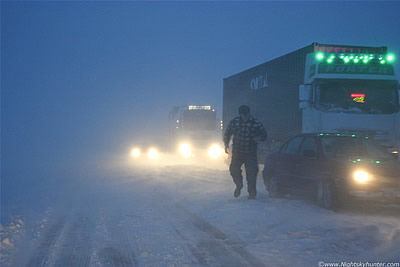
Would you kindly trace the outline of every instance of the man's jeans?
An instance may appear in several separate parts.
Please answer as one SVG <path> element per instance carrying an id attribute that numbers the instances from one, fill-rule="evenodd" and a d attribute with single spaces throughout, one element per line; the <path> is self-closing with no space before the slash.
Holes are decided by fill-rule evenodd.
<path id="1" fill-rule="evenodd" d="M 238 188 L 243 188 L 243 179 L 241 167 L 244 163 L 246 173 L 246 177 L 248 186 L 248 191 L 249 195 L 256 196 L 256 181 L 258 172 L 258 168 L 257 153 L 241 153 L 233 152 L 232 155 L 231 164 L 229 169 L 234 182 Z"/>

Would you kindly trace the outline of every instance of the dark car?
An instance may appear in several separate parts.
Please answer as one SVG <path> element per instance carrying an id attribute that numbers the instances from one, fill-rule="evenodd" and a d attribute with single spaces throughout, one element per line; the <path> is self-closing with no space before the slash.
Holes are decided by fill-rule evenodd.
<path id="1" fill-rule="evenodd" d="M 299 194 L 314 198 L 323 207 L 329 209 L 336 209 L 348 201 L 359 199 L 372 199 L 376 201 L 392 201 L 400 203 L 400 162 L 390 153 L 385 150 L 368 137 L 349 134 L 315 133 L 317 134 L 303 134 L 293 137 L 282 145 L 277 152 L 271 153 L 265 160 L 263 174 L 264 182 L 271 198 L 278 197 L 288 193 Z"/>

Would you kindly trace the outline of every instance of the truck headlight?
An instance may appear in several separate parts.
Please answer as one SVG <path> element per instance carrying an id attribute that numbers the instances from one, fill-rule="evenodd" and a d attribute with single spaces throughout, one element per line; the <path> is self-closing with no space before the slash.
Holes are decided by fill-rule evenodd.
<path id="1" fill-rule="evenodd" d="M 179 148 L 179 152 L 184 156 L 182 157 L 188 158 L 192 156 L 192 152 L 191 148 L 189 144 L 181 144 Z"/>
<path id="2" fill-rule="evenodd" d="M 212 158 L 217 158 L 221 155 L 223 151 L 221 147 L 219 145 L 215 144 L 211 146 L 208 151 L 208 155 Z"/>
<path id="3" fill-rule="evenodd" d="M 368 172 L 362 171 L 355 171 L 354 174 L 354 178 L 357 182 L 362 183 L 364 183 L 368 181 L 369 180 L 369 176 Z"/>
<path id="4" fill-rule="evenodd" d="M 140 156 L 141 154 L 141 152 L 139 148 L 133 148 L 131 151 L 131 156 L 136 158 Z"/>
<path id="5" fill-rule="evenodd" d="M 157 159 L 159 157 L 159 153 L 157 149 L 155 148 L 150 148 L 148 151 L 148 157 L 151 159 Z"/>

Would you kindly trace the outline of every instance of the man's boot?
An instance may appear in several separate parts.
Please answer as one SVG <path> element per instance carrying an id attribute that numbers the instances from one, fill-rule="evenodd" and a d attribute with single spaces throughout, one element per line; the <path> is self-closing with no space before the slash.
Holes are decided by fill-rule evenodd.
<path id="1" fill-rule="evenodd" d="M 241 192 L 241 187 L 236 187 L 236 189 L 234 191 L 234 197 L 237 198 L 240 196 Z"/>
<path id="2" fill-rule="evenodd" d="M 256 199 L 256 194 L 252 193 L 250 193 L 248 197 L 249 200 L 253 200 Z"/>

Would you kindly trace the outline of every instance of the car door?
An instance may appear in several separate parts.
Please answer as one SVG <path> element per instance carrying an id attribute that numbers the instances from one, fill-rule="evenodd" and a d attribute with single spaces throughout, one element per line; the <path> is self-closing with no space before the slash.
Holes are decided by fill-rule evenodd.
<path id="1" fill-rule="evenodd" d="M 280 151 L 276 166 L 275 174 L 279 177 L 279 186 L 285 191 L 290 191 L 293 186 L 293 177 L 296 175 L 295 170 L 295 160 L 298 155 L 299 147 L 303 140 L 303 136 L 298 136 L 291 139 L 286 143 L 282 147 Z"/>
<path id="2" fill-rule="evenodd" d="M 298 193 L 307 197 L 313 197 L 315 192 L 316 186 L 316 182 L 320 173 L 320 169 L 322 166 L 321 162 L 320 151 L 316 137 L 312 136 L 308 136 L 304 138 L 304 139 L 300 147 L 298 155 L 294 160 L 295 170 L 295 174 L 293 184 L 295 184 L 297 189 Z"/>

